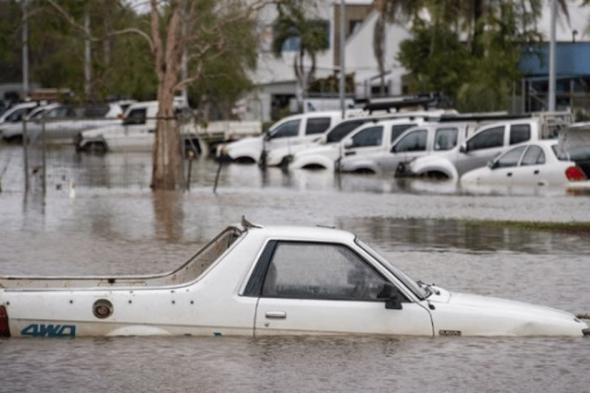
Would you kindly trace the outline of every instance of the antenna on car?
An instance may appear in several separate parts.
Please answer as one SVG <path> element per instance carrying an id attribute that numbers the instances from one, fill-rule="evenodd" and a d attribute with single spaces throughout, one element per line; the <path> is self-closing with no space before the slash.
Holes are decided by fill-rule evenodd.
<path id="1" fill-rule="evenodd" d="M 261 228 L 263 227 L 255 224 L 246 219 L 245 215 L 242 215 L 241 221 L 241 225 L 246 229 L 251 228 Z"/>

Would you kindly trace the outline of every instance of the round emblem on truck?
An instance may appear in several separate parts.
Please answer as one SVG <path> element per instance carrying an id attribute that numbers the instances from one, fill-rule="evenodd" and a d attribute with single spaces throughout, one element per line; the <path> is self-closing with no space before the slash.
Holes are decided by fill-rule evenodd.
<path id="1" fill-rule="evenodd" d="M 100 319 L 104 319 L 109 317 L 113 312 L 113 307 L 112 303 L 108 300 L 104 299 L 100 299 L 96 301 L 95 301 L 93 305 L 93 312 L 96 317 Z"/>

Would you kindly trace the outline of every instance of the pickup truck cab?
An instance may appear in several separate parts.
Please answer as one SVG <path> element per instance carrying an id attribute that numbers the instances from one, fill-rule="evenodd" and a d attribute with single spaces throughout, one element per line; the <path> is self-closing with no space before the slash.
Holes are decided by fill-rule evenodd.
<path id="1" fill-rule="evenodd" d="M 198 335 L 203 336 L 246 335 L 375 334 L 401 336 L 564 336 L 580 337 L 590 334 L 589 326 L 569 313 L 545 307 L 481 296 L 456 293 L 412 279 L 351 233 L 328 228 L 283 226 L 265 228 L 245 222 L 241 225 L 227 228 L 187 262 L 173 272 L 152 276 L 68 277 L 0 277 L 0 336 L 49 337 L 155 335 Z"/>
<path id="2" fill-rule="evenodd" d="M 484 166 L 498 155 L 515 145 L 526 142 L 539 140 L 541 136 L 541 128 L 537 118 L 524 118 L 522 119 L 498 122 L 479 127 L 474 134 L 464 142 L 444 154 L 430 155 L 411 161 L 408 167 L 409 174 L 417 176 L 424 175 L 457 180 L 466 172 Z"/>
<path id="3" fill-rule="evenodd" d="M 217 153 L 218 159 L 225 159 L 238 162 L 243 162 L 260 163 L 262 159 L 266 159 L 267 152 L 280 148 L 286 148 L 285 156 L 290 153 L 290 148 L 302 144 L 309 143 L 318 138 L 327 130 L 342 119 L 341 112 L 331 111 L 324 112 L 312 112 L 294 115 L 284 118 L 272 125 L 269 131 L 266 135 L 241 139 L 241 140 L 220 146 Z M 278 162 L 271 164 L 278 165 L 281 163 L 283 156 Z"/>
<path id="4" fill-rule="evenodd" d="M 388 149 L 391 142 L 407 129 L 424 122 L 423 117 L 396 117 L 392 119 L 373 119 L 369 121 L 363 120 L 358 120 L 361 125 L 356 127 L 352 132 L 347 135 L 338 143 L 326 143 L 300 152 L 294 155 L 293 160 L 288 167 L 291 169 L 324 169 L 333 170 L 340 169 L 340 162 L 348 157 L 369 155 L 373 153 L 377 153 Z"/>
<path id="5" fill-rule="evenodd" d="M 435 119 L 449 111 L 439 110 L 429 110 L 427 111 L 404 111 L 392 113 L 384 113 L 370 114 L 364 111 L 357 114 L 353 114 L 335 125 L 318 138 L 308 143 L 288 147 L 274 149 L 267 152 L 266 159 L 269 165 L 287 164 L 290 169 L 324 169 L 328 168 L 333 169 L 333 151 L 345 137 L 358 128 L 366 123 L 398 119 Z"/>
<path id="6" fill-rule="evenodd" d="M 157 101 L 135 102 L 128 106 L 120 121 L 114 124 L 81 132 L 75 140 L 76 149 L 79 151 L 110 152 L 151 152 L 155 139 L 156 121 L 159 105 Z M 175 99 L 174 105 L 177 110 L 182 110 L 184 103 L 181 99 Z M 186 130 L 182 127 L 181 132 L 186 140 L 192 137 L 187 134 Z M 195 142 L 198 146 L 199 144 L 195 137 Z"/>
<path id="7" fill-rule="evenodd" d="M 441 124 L 437 123 L 427 123 L 418 125 L 406 130 L 395 138 L 389 149 L 352 156 L 345 156 L 340 163 L 341 170 L 345 172 L 368 173 L 376 174 L 395 173 L 399 174 L 403 172 L 406 164 L 412 160 L 430 154 L 438 154 L 451 150 L 465 139 L 468 128 L 467 124 L 461 123 L 456 124 L 450 123 Z"/>
<path id="8" fill-rule="evenodd" d="M 145 139 L 145 134 L 154 134 L 156 126 L 156 117 L 158 109 L 158 101 L 149 101 L 147 102 L 139 102 L 130 104 L 119 122 L 111 125 L 81 132 L 78 136 L 75 142 L 77 150 L 82 151 L 96 151 L 100 152 L 109 151 L 115 151 L 121 149 L 123 144 L 121 137 L 128 136 L 127 142 L 140 138 Z"/>

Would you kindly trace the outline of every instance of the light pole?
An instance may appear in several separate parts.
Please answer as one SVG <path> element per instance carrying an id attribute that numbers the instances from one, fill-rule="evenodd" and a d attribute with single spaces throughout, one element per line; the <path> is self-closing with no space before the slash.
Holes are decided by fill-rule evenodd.
<path id="1" fill-rule="evenodd" d="M 345 25 L 346 17 L 345 0 L 341 0 L 340 3 L 340 56 L 340 71 L 339 90 L 341 111 L 342 119 L 344 119 L 346 107 L 345 106 L 345 82 L 346 78 L 345 55 L 345 45 L 346 41 L 345 32 L 346 32 Z"/>
<path id="2" fill-rule="evenodd" d="M 555 62 L 556 40 L 556 22 L 557 0 L 551 0 L 550 32 L 549 62 L 549 80 L 548 103 L 548 111 L 553 112 L 556 108 L 555 93 L 556 95 L 556 75 Z"/>

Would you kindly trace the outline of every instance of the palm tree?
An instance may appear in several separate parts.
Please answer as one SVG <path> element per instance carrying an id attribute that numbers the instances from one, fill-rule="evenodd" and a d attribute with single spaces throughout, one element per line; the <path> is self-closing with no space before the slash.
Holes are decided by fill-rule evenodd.
<path id="1" fill-rule="evenodd" d="M 325 26 L 321 20 L 308 19 L 305 9 L 309 7 L 309 2 L 304 0 L 290 0 L 277 3 L 277 9 L 279 14 L 273 25 L 273 34 L 272 51 L 277 58 L 282 57 L 284 44 L 290 39 L 297 38 L 299 45 L 297 55 L 295 56 L 293 66 L 295 75 L 302 92 L 301 97 L 298 97 L 299 104 L 301 109 L 302 103 L 302 99 L 306 96 L 308 85 L 312 81 L 316 68 L 316 55 L 327 48 L 327 38 Z M 305 57 L 309 57 L 311 64 L 306 72 Z"/>

